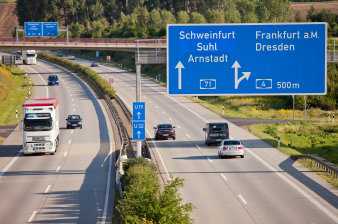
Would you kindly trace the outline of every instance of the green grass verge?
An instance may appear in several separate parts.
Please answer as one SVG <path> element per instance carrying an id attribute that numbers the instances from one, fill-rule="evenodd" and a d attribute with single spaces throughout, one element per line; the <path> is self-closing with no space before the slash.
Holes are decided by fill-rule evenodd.
<path id="1" fill-rule="evenodd" d="M 303 154 L 308 154 L 317 155 L 337 165 L 338 163 L 338 124 L 324 124 L 302 123 L 291 122 L 289 123 L 263 124 L 251 125 L 248 130 L 258 137 L 285 154 L 289 156 Z M 333 185 L 338 187 L 338 183 L 337 179 L 333 178 L 325 172 L 316 172 Z M 303 165 L 312 170 L 316 171 L 319 169 L 315 167 L 312 162 L 302 162 Z M 279 134 L 281 141 L 280 147 L 278 147 L 278 142 L 277 138 Z"/>
<path id="2" fill-rule="evenodd" d="M 16 3 L 16 0 L 0 0 L 0 3 Z"/>
<path id="3" fill-rule="evenodd" d="M 31 96 L 33 93 L 33 87 L 25 84 L 25 80 L 29 79 L 29 76 L 25 79 L 25 72 L 20 69 L 21 68 L 13 67 L 10 70 L 12 74 L 10 78 L 11 78 L 11 85 L 7 95 L 5 99 L 0 102 L 0 125 L 11 125 L 19 123 L 22 117 L 22 105 L 25 101 L 27 95 L 28 97 L 29 88 L 31 88 Z M 3 75 L 9 72 L 4 66 L 0 66 L 0 73 Z M 18 118 L 16 118 L 16 110 L 18 110 Z"/>

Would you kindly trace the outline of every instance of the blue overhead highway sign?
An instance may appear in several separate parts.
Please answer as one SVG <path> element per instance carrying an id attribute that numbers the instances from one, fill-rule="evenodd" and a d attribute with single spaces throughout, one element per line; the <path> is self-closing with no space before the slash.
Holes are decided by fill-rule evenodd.
<path id="1" fill-rule="evenodd" d="M 42 36 L 42 23 L 40 22 L 26 22 L 24 23 L 25 31 L 25 36 L 28 37 L 38 37 Z"/>
<path id="2" fill-rule="evenodd" d="M 133 140 L 145 140 L 145 121 L 133 121 Z"/>
<path id="3" fill-rule="evenodd" d="M 145 102 L 133 102 L 133 121 L 144 121 L 145 119 Z"/>
<path id="4" fill-rule="evenodd" d="M 43 25 L 43 36 L 52 36 L 57 37 L 58 35 L 58 23 L 56 22 L 44 22 Z"/>
<path id="5" fill-rule="evenodd" d="M 167 26 L 167 71 L 168 93 L 175 95 L 311 95 L 321 95 L 326 94 L 327 74 L 326 68 L 327 64 L 326 55 L 327 23 L 287 23 L 285 24 L 235 24 L 220 25 L 176 24 Z"/>

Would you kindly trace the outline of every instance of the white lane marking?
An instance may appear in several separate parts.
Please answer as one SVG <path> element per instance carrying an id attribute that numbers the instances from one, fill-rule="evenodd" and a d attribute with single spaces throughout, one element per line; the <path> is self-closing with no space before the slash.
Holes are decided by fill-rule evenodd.
<path id="1" fill-rule="evenodd" d="M 177 125 L 177 127 L 181 129 L 181 126 Z"/>
<path id="2" fill-rule="evenodd" d="M 159 157 L 164 169 L 168 179 L 170 181 L 172 180 L 170 176 L 167 168 L 161 155 L 158 149 L 156 144 L 153 139 L 151 140 L 156 150 L 154 151 L 157 151 Z M 150 131 L 149 133 L 148 129 L 146 129 L 148 135 L 151 136 Z"/>
<path id="3" fill-rule="evenodd" d="M 70 140 L 69 139 L 68 144 L 71 144 L 72 141 Z"/>
<path id="4" fill-rule="evenodd" d="M 44 193 L 46 193 L 44 194 L 48 193 L 51 187 L 51 185 L 48 185 Z"/>
<path id="5" fill-rule="evenodd" d="M 254 153 L 253 151 L 249 150 L 246 147 L 246 151 L 250 153 L 253 156 L 259 161 L 267 167 L 282 179 L 291 186 L 295 189 L 301 194 L 309 200 L 322 211 L 327 215 L 336 223 L 338 223 L 338 219 L 336 215 L 335 215 L 330 211 L 313 198 L 307 193 L 299 187 L 289 179 L 283 175 L 279 172 L 273 167 L 264 160 Z"/>
<path id="6" fill-rule="evenodd" d="M 165 115 L 165 112 L 163 111 L 160 112 L 164 115 Z"/>
<path id="7" fill-rule="evenodd" d="M 197 143 L 196 146 L 198 149 L 201 149 L 199 145 Z"/>
<path id="8" fill-rule="evenodd" d="M 72 135 L 74 132 L 74 130 L 72 130 L 71 133 Z"/>
<path id="9" fill-rule="evenodd" d="M 247 205 L 247 203 L 243 197 L 239 194 L 238 193 L 238 197 L 242 200 L 243 203 Z"/>
<path id="10" fill-rule="evenodd" d="M 167 118 L 171 121 L 172 121 L 172 118 Z"/>
<path id="11" fill-rule="evenodd" d="M 64 157 L 66 157 L 68 153 L 69 152 L 65 152 L 64 155 Z"/>
<path id="12" fill-rule="evenodd" d="M 190 138 L 192 137 L 188 134 L 185 135 L 189 138 Z"/>
<path id="13" fill-rule="evenodd" d="M 31 216 L 28 221 L 28 223 L 31 223 L 32 222 L 34 218 L 37 213 L 37 211 L 33 211 L 32 215 Z"/>
<path id="14" fill-rule="evenodd" d="M 69 95 L 72 96 L 72 94 Z"/>
<path id="15" fill-rule="evenodd" d="M 75 99 L 72 99 L 72 103 L 74 100 Z"/>
<path id="16" fill-rule="evenodd" d="M 73 102 L 73 107 L 75 107 L 75 104 Z"/>
<path id="17" fill-rule="evenodd" d="M 46 93 L 46 98 L 49 98 L 49 91 L 48 86 L 46 82 L 39 72 L 38 72 L 34 69 L 30 67 L 30 69 L 32 69 L 36 74 L 37 72 L 39 76 L 42 80 L 44 84 Z"/>
<path id="18" fill-rule="evenodd" d="M 149 99 L 149 103 L 152 103 L 151 99 L 150 101 Z"/>
<path id="19" fill-rule="evenodd" d="M 75 107 L 73 111 L 75 112 L 76 111 Z"/>
<path id="20" fill-rule="evenodd" d="M 59 172 L 61 168 L 61 166 L 58 166 L 56 170 L 56 172 Z"/>
<path id="21" fill-rule="evenodd" d="M 226 182 L 228 179 L 224 174 L 220 174 L 220 175 Z"/>
<path id="22" fill-rule="evenodd" d="M 156 104 L 155 107 L 157 110 L 159 108 Z"/>
<path id="23" fill-rule="evenodd" d="M 16 155 L 7 165 L 0 173 L 0 179 L 7 171 L 16 161 L 21 155 L 22 153 L 20 152 L 16 154 Z"/>
<path id="24" fill-rule="evenodd" d="M 208 156 L 207 158 L 210 163 L 214 163 L 213 162 Z"/>

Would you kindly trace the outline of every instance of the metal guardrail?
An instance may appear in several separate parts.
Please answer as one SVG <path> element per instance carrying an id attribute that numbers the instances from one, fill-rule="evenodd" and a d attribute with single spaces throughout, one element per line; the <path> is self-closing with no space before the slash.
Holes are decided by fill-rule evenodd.
<path id="1" fill-rule="evenodd" d="M 332 176 L 336 178 L 337 178 L 338 171 L 338 167 L 334 164 L 328 161 L 327 160 L 315 155 L 304 154 L 302 155 L 296 155 L 292 156 L 296 159 L 309 160 L 310 160 L 314 162 L 316 167 L 328 173 Z"/>

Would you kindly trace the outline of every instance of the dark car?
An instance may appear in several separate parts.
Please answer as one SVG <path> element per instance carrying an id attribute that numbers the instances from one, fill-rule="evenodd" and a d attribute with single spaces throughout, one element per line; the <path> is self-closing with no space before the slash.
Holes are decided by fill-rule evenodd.
<path id="1" fill-rule="evenodd" d="M 203 130 L 205 133 L 205 144 L 209 145 L 211 144 L 215 144 L 219 145 L 222 141 L 224 139 L 229 139 L 229 127 L 227 123 L 225 122 L 215 122 L 211 123 L 207 123 L 205 127 Z"/>
<path id="2" fill-rule="evenodd" d="M 155 134 L 155 140 L 157 140 L 163 138 L 167 139 L 172 138 L 174 141 L 176 137 L 175 132 L 175 127 L 170 124 L 158 124 L 155 128 L 154 126 Z"/>
<path id="3" fill-rule="evenodd" d="M 95 62 L 92 62 L 91 65 L 91 67 L 99 67 L 99 63 Z"/>
<path id="4" fill-rule="evenodd" d="M 58 51 L 57 54 L 58 57 L 63 57 L 63 52 L 62 51 Z"/>
<path id="5" fill-rule="evenodd" d="M 80 127 L 78 128 L 82 129 L 82 117 L 81 119 L 80 115 L 69 115 L 67 119 L 66 118 L 67 124 L 67 129 L 71 128 L 75 128 Z"/>
<path id="6" fill-rule="evenodd" d="M 48 78 L 48 85 L 59 85 L 59 80 L 57 75 L 49 75 Z"/>

